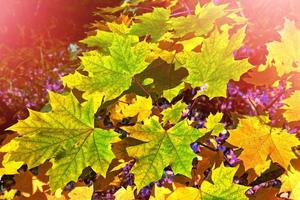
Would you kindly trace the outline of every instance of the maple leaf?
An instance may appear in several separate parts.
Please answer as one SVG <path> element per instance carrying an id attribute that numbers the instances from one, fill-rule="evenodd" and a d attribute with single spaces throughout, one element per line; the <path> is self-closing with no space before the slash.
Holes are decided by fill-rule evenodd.
<path id="1" fill-rule="evenodd" d="M 168 30 L 168 22 L 170 14 L 170 10 L 162 8 L 154 8 L 154 10 L 150 13 L 146 13 L 140 16 L 135 17 L 135 19 L 137 19 L 141 21 L 140 23 L 136 23 L 132 25 L 130 30 L 130 34 L 132 34 L 140 36 L 151 35 L 152 40 L 156 41 L 160 39 Z"/>
<path id="2" fill-rule="evenodd" d="M 171 102 L 173 98 L 177 96 L 180 92 L 182 90 L 185 88 L 185 84 L 183 82 L 181 83 L 175 87 L 171 88 L 172 89 L 167 89 L 163 91 L 163 96 L 170 102 Z"/>
<path id="3" fill-rule="evenodd" d="M 214 31 L 210 37 L 204 40 L 201 52 L 202 53 L 188 52 L 185 58 L 186 60 L 185 66 L 189 72 L 189 74 L 185 81 L 190 84 L 194 87 L 199 86 L 206 86 L 204 92 L 208 97 L 212 98 L 218 96 L 226 96 L 226 87 L 229 80 L 238 80 L 242 74 L 249 70 L 251 67 L 246 60 L 234 60 L 233 52 L 240 47 L 243 41 L 245 33 L 244 34 L 244 29 L 241 29 L 236 33 L 229 38 L 228 30 L 226 29 L 221 33 L 217 30 Z"/>
<path id="4" fill-rule="evenodd" d="M 240 119 L 237 129 L 230 130 L 230 137 L 226 140 L 233 145 L 242 148 L 243 150 L 239 157 L 239 158 L 243 160 L 246 170 L 250 168 L 254 168 L 257 174 L 261 174 L 260 168 L 268 163 L 268 157 L 274 162 L 276 162 L 286 169 L 290 166 L 290 160 L 298 157 L 292 152 L 292 147 L 300 144 L 298 139 L 294 135 L 290 134 L 286 131 L 278 128 L 273 128 L 265 124 L 259 119 L 256 117 L 247 117 L 244 119 Z"/>
<path id="5" fill-rule="evenodd" d="M 204 39 L 203 37 L 194 37 L 192 38 L 187 40 L 183 40 L 178 42 L 177 43 L 182 45 L 185 51 L 191 51 L 198 46 L 201 45 Z"/>
<path id="6" fill-rule="evenodd" d="M 287 174 L 283 174 L 280 178 L 281 182 L 282 180 L 282 185 L 280 189 L 280 192 L 291 192 L 290 197 L 291 199 L 296 200 L 300 200 L 300 181 L 299 183 L 300 177 L 300 172 L 295 169 L 296 168 L 291 167 L 290 170 L 288 170 Z"/>
<path id="7" fill-rule="evenodd" d="M 94 53 L 94 55 L 86 55 L 81 58 L 82 64 L 85 68 L 83 69 L 89 73 L 88 77 L 77 72 L 66 76 L 62 78 L 64 84 L 71 88 L 76 88 L 85 92 L 84 98 L 96 93 L 104 94 L 106 101 L 113 99 L 129 88 L 131 84 L 133 76 L 143 71 L 149 64 L 145 61 L 146 55 L 150 52 L 149 47 L 146 42 L 141 42 L 136 44 L 135 40 L 130 37 L 126 37 L 116 34 L 115 33 L 112 44 L 109 48 L 110 55 L 104 56 L 99 53 Z"/>
<path id="8" fill-rule="evenodd" d="M 211 114 L 210 114 L 206 120 L 205 127 L 204 129 L 199 129 L 202 131 L 206 132 L 212 131 L 211 134 L 216 136 L 220 135 L 218 134 L 224 130 L 225 130 L 224 125 L 223 123 L 220 123 L 221 119 L 222 119 L 223 115 L 222 113 L 216 113 L 215 115 Z"/>
<path id="9" fill-rule="evenodd" d="M 8 175 L 18 174 L 18 169 L 25 163 L 21 162 L 18 162 L 12 161 L 9 159 L 10 155 L 7 155 L 3 153 L 0 153 L 0 163 L 1 161 L 0 168 L 0 176 L 5 175 L 5 174 Z M 16 135 L 18 134 L 14 133 L 6 136 L 4 140 L 1 142 L 1 146 L 3 146 L 10 142 L 10 141 L 16 137 L 18 136 Z"/>
<path id="10" fill-rule="evenodd" d="M 7 174 L 5 175 L 12 174 L 16 174 L 19 172 L 17 171 L 23 164 L 23 162 L 21 162 L 9 161 L 9 155 L 5 155 L 3 161 L 2 160 L 3 169 L 1 166 L 0 171 L 0 175 L 2 175 Z"/>
<path id="11" fill-rule="evenodd" d="M 196 36 L 200 36 L 209 33 L 213 29 L 215 21 L 220 18 L 226 15 L 231 12 L 225 10 L 228 5 L 216 5 L 213 3 L 208 3 L 201 7 L 199 3 L 196 7 L 195 15 L 189 15 L 185 17 L 170 18 L 170 10 L 163 8 L 154 8 L 153 12 L 144 14 L 134 18 L 141 21 L 140 23 L 136 23 L 131 26 L 130 34 L 132 34 L 140 36 L 151 35 L 151 37 L 154 41 L 163 40 L 163 36 L 171 30 L 174 30 L 174 34 L 170 32 L 168 38 L 175 37 L 182 37 L 188 33 L 195 32 Z M 196 37 L 195 40 L 199 41 Z"/>
<path id="12" fill-rule="evenodd" d="M 80 41 L 80 42 L 85 44 L 89 47 L 107 48 L 110 46 L 111 46 L 112 40 L 113 42 L 114 33 L 105 31 L 97 30 L 96 33 L 96 35 L 90 36 Z"/>
<path id="13" fill-rule="evenodd" d="M 135 187 L 129 186 L 128 185 L 126 189 L 123 187 L 120 188 L 114 195 L 116 200 L 133 200 L 135 199 L 134 190 L 135 192 Z"/>
<path id="14" fill-rule="evenodd" d="M 171 18 L 169 24 L 170 22 L 170 27 L 171 27 L 175 30 L 174 36 L 178 37 L 182 37 L 188 33 L 195 32 L 196 36 L 200 36 L 208 33 L 213 29 L 215 21 L 219 18 L 220 18 L 226 15 L 225 9 L 228 5 L 215 5 L 215 4 L 211 2 L 201 7 L 199 4 L 196 6 L 195 15 L 188 15 L 187 17 L 183 17 Z"/>
<path id="15" fill-rule="evenodd" d="M 168 50 L 164 50 L 164 48 L 157 45 L 159 44 L 155 43 L 148 43 L 149 47 L 152 50 L 150 54 L 147 55 L 147 57 L 146 61 L 151 62 L 159 58 L 165 61 L 166 63 L 171 64 L 174 62 L 176 51 L 174 50 L 170 51 Z"/>
<path id="16" fill-rule="evenodd" d="M 283 102 L 288 105 L 285 107 L 286 111 L 284 112 L 284 116 L 287 121 L 290 122 L 295 121 L 299 121 L 300 119 L 300 106 L 299 102 L 300 98 L 300 91 L 296 91 L 288 98 L 283 101 Z"/>
<path id="17" fill-rule="evenodd" d="M 249 199 L 244 195 L 248 187 L 236 184 L 233 183 L 233 178 L 237 170 L 237 167 L 233 168 L 229 167 L 224 167 L 226 166 L 222 165 L 218 168 L 213 170 L 211 178 L 213 183 L 205 181 L 201 184 L 200 189 L 198 189 L 191 187 L 181 187 L 176 189 L 166 200 L 176 200 L 187 199 L 196 200 L 200 199 L 205 200 L 214 200 L 216 199 L 225 200 L 229 199 L 234 200 L 238 200 Z"/>
<path id="18" fill-rule="evenodd" d="M 154 194 L 151 195 L 149 199 L 150 200 L 165 200 L 167 195 L 169 195 L 171 192 L 171 190 L 167 188 L 163 187 L 158 187 L 156 184 L 154 187 Z"/>
<path id="19" fill-rule="evenodd" d="M 107 110 L 111 113 L 110 115 L 110 119 L 113 120 L 119 121 L 123 119 L 124 118 L 137 116 L 137 120 L 138 122 L 142 121 L 150 116 L 152 108 L 152 100 L 149 96 L 148 98 L 143 97 L 133 94 L 127 94 L 120 98 L 117 103 L 112 106 Z"/>
<path id="20" fill-rule="evenodd" d="M 10 191 L 6 190 L 2 193 L 0 195 L 0 199 L 7 200 L 14 200 L 17 192 L 18 192 L 17 190 L 13 189 L 9 190 Z"/>
<path id="21" fill-rule="evenodd" d="M 174 124 L 180 120 L 182 113 L 186 107 L 187 106 L 186 104 L 181 102 L 178 102 L 170 108 L 168 108 L 162 111 L 161 113 L 163 116 L 163 122 L 166 123 L 169 121 L 172 124 Z"/>
<path id="22" fill-rule="evenodd" d="M 191 187 L 178 187 L 180 188 L 176 188 L 174 192 L 169 196 L 168 196 L 167 200 L 177 200 L 186 199 L 193 200 L 197 200 L 201 199 L 200 192 L 198 189 Z"/>
<path id="23" fill-rule="evenodd" d="M 114 156 L 111 150 L 111 143 L 118 141 L 119 134 L 112 131 L 102 130 L 104 129 L 94 128 L 94 111 L 92 99 L 82 104 L 80 104 L 72 93 L 64 95 L 49 92 L 52 111 L 46 113 L 38 112 L 31 110 L 28 118 L 20 121 L 8 129 L 18 132 L 21 136 L 14 139 L 8 144 L 1 148 L 1 151 L 7 152 L 10 161 L 21 161 L 27 164 L 29 169 L 38 166 L 47 160 L 51 159 L 53 166 L 48 173 L 50 176 L 50 185 L 53 191 L 62 187 L 71 180 L 76 180 L 86 166 L 90 166 L 100 174 L 105 175 L 109 165 Z"/>
<path id="24" fill-rule="evenodd" d="M 295 24 L 293 21 L 287 20 L 285 22 L 284 29 L 280 32 L 281 38 L 281 42 L 275 41 L 267 44 L 267 48 L 269 53 L 267 59 L 267 61 L 269 65 L 273 65 L 276 67 L 277 71 L 280 76 L 287 73 L 294 71 L 300 72 L 299 68 L 300 64 L 300 51 L 299 47 L 300 35 L 300 30 L 296 28 Z"/>
<path id="25" fill-rule="evenodd" d="M 201 184 L 200 188 L 202 199 L 212 199 L 212 200 L 216 198 L 221 199 L 248 199 L 245 195 L 246 190 L 250 187 L 245 186 L 236 184 L 233 183 L 233 178 L 236 172 L 238 167 L 233 168 L 229 167 L 224 167 L 226 166 L 222 165 L 218 168 L 213 170 L 211 178 L 213 182 L 213 184 L 207 181 L 205 181 Z"/>
<path id="26" fill-rule="evenodd" d="M 93 191 L 93 187 L 83 186 L 85 187 L 77 187 L 71 191 L 68 195 L 70 198 L 70 200 L 90 200 L 92 199 Z"/>
<path id="27" fill-rule="evenodd" d="M 47 200 L 67 200 L 67 198 L 66 197 L 61 195 L 62 196 L 56 197 L 55 195 L 47 194 L 46 192 L 46 196 Z"/>
<path id="28" fill-rule="evenodd" d="M 162 127 L 158 121 L 157 117 L 152 117 L 144 121 L 144 125 L 138 124 L 133 127 L 123 127 L 130 135 L 130 137 L 143 141 L 143 143 L 138 145 L 132 146 L 125 148 L 130 156 L 136 158 L 136 162 L 133 167 L 132 170 L 135 176 L 135 183 L 139 189 L 153 181 L 161 178 L 164 168 L 171 165 L 174 172 L 190 177 L 191 175 L 191 168 L 192 160 L 195 156 L 195 155 L 189 145 L 201 136 L 199 130 L 189 126 L 186 120 L 180 122 L 170 129 L 166 131 Z"/>
<path id="29" fill-rule="evenodd" d="M 101 49 L 103 53 L 104 52 L 109 52 L 108 49 L 111 46 L 115 36 L 115 34 L 119 34 L 124 36 L 129 33 L 129 29 L 125 24 L 107 23 L 108 27 L 112 32 L 104 31 L 100 30 L 96 30 L 96 35 L 89 36 L 79 42 L 86 44 L 89 47 L 97 47 Z M 135 43 L 139 42 L 138 38 L 133 36 L 127 36 L 130 37 Z"/>

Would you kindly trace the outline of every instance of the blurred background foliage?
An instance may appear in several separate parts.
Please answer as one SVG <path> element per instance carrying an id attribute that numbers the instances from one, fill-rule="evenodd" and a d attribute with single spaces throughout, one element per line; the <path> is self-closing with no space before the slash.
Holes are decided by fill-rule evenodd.
<path id="1" fill-rule="evenodd" d="M 75 69 L 76 59 L 81 50 L 77 43 L 77 41 L 85 37 L 88 24 L 99 18 L 93 14 L 97 7 L 117 6 L 119 1 L 115 0 L 82 0 L 78 1 L 70 0 L 0 0 L 1 5 L 0 10 L 0 130 L 4 130 L 8 126 L 16 121 L 18 117 L 26 116 L 26 107 L 39 110 L 46 102 L 47 90 L 60 91 L 62 87 L 59 77 Z"/>

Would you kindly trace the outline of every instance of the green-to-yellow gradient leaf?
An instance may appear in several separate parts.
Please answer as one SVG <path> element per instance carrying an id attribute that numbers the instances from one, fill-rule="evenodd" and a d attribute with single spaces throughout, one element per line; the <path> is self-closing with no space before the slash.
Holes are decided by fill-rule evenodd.
<path id="1" fill-rule="evenodd" d="M 267 58 L 268 62 L 268 65 L 274 65 L 276 68 L 279 75 L 281 75 L 295 71 L 300 72 L 300 30 L 296 27 L 294 22 L 289 20 L 286 20 L 284 27 L 284 28 L 280 33 L 281 37 L 281 41 L 275 41 L 268 44 L 267 43 L 267 48 L 269 53 Z"/>
<path id="2" fill-rule="evenodd" d="M 190 144 L 200 137 L 201 133 L 196 129 L 188 125 L 188 122 L 185 120 L 178 123 L 175 126 L 168 130 L 164 130 L 158 121 L 156 116 L 144 121 L 144 124 L 138 124 L 134 127 L 123 128 L 134 138 L 143 141 L 144 143 L 134 146 L 128 147 L 126 150 L 130 156 L 136 158 L 136 162 L 133 167 L 132 171 L 135 176 L 135 183 L 138 189 L 140 189 L 151 182 L 161 178 L 164 168 L 171 165 L 176 175 L 178 173 L 189 177 L 191 176 L 192 160 L 196 155 L 195 155 L 190 147 Z"/>
<path id="3" fill-rule="evenodd" d="M 213 3 L 209 3 L 201 7 L 198 3 L 194 15 L 189 15 L 186 17 L 171 17 L 169 9 L 159 8 L 154 8 L 153 12 L 144 14 L 140 16 L 134 17 L 139 21 L 132 25 L 130 29 L 130 34 L 141 36 L 150 35 L 153 41 L 163 40 L 165 38 L 163 37 L 169 30 L 171 33 L 169 31 L 167 38 L 177 37 L 181 37 L 189 33 L 195 33 L 197 37 L 204 35 L 210 32 L 213 28 L 216 20 L 220 18 L 225 16 L 230 12 L 226 10 L 227 5 L 216 5 Z"/>
<path id="4" fill-rule="evenodd" d="M 225 131 L 224 124 L 220 122 L 223 116 L 223 114 L 221 113 L 216 113 L 215 115 L 211 114 L 210 114 L 206 120 L 205 127 L 206 127 L 205 129 L 201 129 L 201 131 L 207 131 L 205 132 L 211 131 L 211 135 L 213 135 L 218 136 L 224 129 Z"/>
<path id="5" fill-rule="evenodd" d="M 183 199 L 196 200 L 243 200 L 249 199 L 244 195 L 248 187 L 236 184 L 233 183 L 233 179 L 236 172 L 237 168 L 226 167 L 222 165 L 218 168 L 213 170 L 211 178 L 213 183 L 205 181 L 201 184 L 200 189 L 189 187 L 184 187 L 178 188 L 169 196 L 167 200 L 179 200 Z"/>
<path id="6" fill-rule="evenodd" d="M 174 123 L 178 122 L 181 117 L 181 116 L 187 105 L 185 103 L 181 102 L 177 102 L 176 104 L 171 107 L 164 110 L 160 113 L 163 115 L 163 122 L 165 123 L 170 122 L 172 124 L 176 124 Z"/>
<path id="7" fill-rule="evenodd" d="M 96 53 L 92 55 L 84 55 L 81 59 L 84 70 L 88 72 L 88 76 L 86 76 L 77 72 L 66 76 L 62 78 L 64 84 L 71 88 L 76 88 L 85 92 L 83 97 L 87 97 L 97 93 L 103 94 L 106 101 L 113 99 L 129 88 L 131 84 L 133 76 L 143 71 L 149 64 L 145 61 L 146 57 L 149 52 L 149 45 L 145 42 L 136 43 L 134 37 L 127 37 L 116 34 L 114 34 L 112 45 L 109 48 L 109 56 L 104 56 L 99 53 Z"/>
<path id="8" fill-rule="evenodd" d="M 244 29 L 240 29 L 233 35 L 230 38 L 226 27 L 225 30 L 221 33 L 217 30 L 214 31 L 210 37 L 204 40 L 201 52 L 200 53 L 190 52 L 186 52 L 185 62 L 185 66 L 189 72 L 189 76 L 185 80 L 186 82 L 191 84 L 193 87 L 200 86 L 205 86 L 204 93 L 211 98 L 218 96 L 226 96 L 227 82 L 232 79 L 235 80 L 239 80 L 240 76 L 244 73 L 248 71 L 251 67 L 246 60 L 234 60 L 233 52 L 241 46 L 245 36 Z"/>
<path id="9" fill-rule="evenodd" d="M 99 30 L 96 31 L 96 35 L 89 36 L 86 38 L 80 41 L 80 42 L 85 44 L 90 47 L 97 47 L 101 49 L 103 53 L 104 52 L 109 52 L 108 49 L 111 46 L 114 39 L 116 33 L 117 33 L 124 36 L 129 32 L 129 28 L 124 24 L 111 23 L 107 23 L 107 24 L 109 28 L 112 32 L 105 31 Z M 139 41 L 137 37 L 130 37 L 136 42 L 138 42 Z"/>
<path id="10" fill-rule="evenodd" d="M 48 173 L 50 176 L 50 185 L 53 192 L 62 187 L 72 180 L 76 181 L 84 168 L 90 166 L 99 173 L 105 176 L 109 165 L 114 156 L 111 150 L 111 143 L 116 142 L 119 134 L 112 131 L 102 130 L 104 129 L 94 128 L 94 114 L 93 101 L 89 100 L 81 105 L 72 93 L 64 95 L 49 92 L 52 111 L 45 113 L 30 110 L 30 114 L 28 118 L 20 121 L 8 129 L 16 132 L 21 136 L 16 138 L 2 148 L 0 151 L 7 152 L 6 156 L 9 156 L 9 160 L 14 161 L 21 161 L 27 164 L 29 168 L 36 167 L 50 159 L 53 165 Z"/>
<path id="11" fill-rule="evenodd" d="M 225 11 L 227 5 L 216 5 L 212 2 L 207 4 L 202 7 L 199 4 L 196 6 L 195 15 L 188 15 L 187 17 L 183 17 L 171 18 L 169 24 L 170 22 L 170 27 L 174 29 L 174 36 L 177 37 L 181 37 L 187 34 L 188 33 L 194 32 L 197 36 L 201 36 L 206 34 L 210 32 L 213 28 L 216 20 L 226 15 L 227 11 Z"/>
<path id="12" fill-rule="evenodd" d="M 248 199 L 245 195 L 245 193 L 248 188 L 248 187 L 236 184 L 233 183 L 233 178 L 237 170 L 237 167 L 233 168 L 229 167 L 224 167 L 226 166 L 222 165 L 218 168 L 213 170 L 212 172 L 212 176 L 211 178 L 213 182 L 213 184 L 207 181 L 205 181 L 201 184 L 200 188 L 201 194 L 201 199 L 206 200 L 210 200 L 221 199 L 225 200 L 229 199 L 234 200 L 239 200 Z"/>
<path id="13" fill-rule="evenodd" d="M 269 162 L 269 158 L 274 162 L 276 162 L 286 169 L 290 166 L 290 160 L 295 158 L 296 160 L 297 157 L 292 150 L 292 147 L 300 145 L 300 143 L 296 136 L 288 133 L 288 131 L 277 128 L 273 128 L 263 123 L 259 118 L 255 117 L 247 117 L 239 121 L 238 128 L 230 131 L 230 137 L 226 140 L 233 145 L 242 148 L 243 150 L 239 157 L 243 162 L 245 166 L 246 170 L 253 167 L 258 175 L 262 172 L 259 170 Z"/>
<path id="14" fill-rule="evenodd" d="M 170 10 L 162 8 L 154 8 L 153 12 L 144 14 L 134 18 L 141 21 L 140 23 L 136 23 L 132 25 L 130 30 L 130 34 L 132 34 L 140 36 L 150 35 L 152 39 L 152 40 L 156 41 L 160 39 L 168 30 L 169 26 L 168 27 L 168 23 L 170 12 Z"/>

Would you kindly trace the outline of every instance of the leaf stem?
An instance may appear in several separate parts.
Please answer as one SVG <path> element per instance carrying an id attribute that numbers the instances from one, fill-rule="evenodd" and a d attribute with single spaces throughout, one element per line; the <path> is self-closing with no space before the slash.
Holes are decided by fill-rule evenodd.
<path id="1" fill-rule="evenodd" d="M 264 110 L 268 110 L 272 105 L 273 107 L 273 105 L 280 97 L 282 95 L 286 92 L 285 91 L 284 89 L 283 91 L 279 93 L 276 97 L 269 105 L 264 108 Z"/>
<path id="2" fill-rule="evenodd" d="M 190 14 L 192 14 L 191 9 L 190 9 L 185 1 L 183 1 L 183 4 L 185 8 L 187 13 Z"/>
<path id="3" fill-rule="evenodd" d="M 199 142 L 200 145 L 210 150 L 215 152 L 219 150 L 217 150 L 203 143 Z"/>
<path id="4" fill-rule="evenodd" d="M 149 92 L 141 85 L 143 84 L 140 84 L 138 80 L 134 77 L 133 78 L 133 79 L 135 82 L 140 88 L 141 89 L 149 96 L 151 96 Z"/>
<path id="5" fill-rule="evenodd" d="M 189 13 L 188 11 L 180 11 L 182 12 L 177 12 L 170 15 L 170 17 L 174 17 L 186 14 L 190 14 Z"/>

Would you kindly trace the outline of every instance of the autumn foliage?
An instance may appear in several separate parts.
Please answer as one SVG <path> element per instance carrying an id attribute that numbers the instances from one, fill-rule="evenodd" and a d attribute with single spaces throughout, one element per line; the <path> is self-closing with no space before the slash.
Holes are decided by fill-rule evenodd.
<path id="1" fill-rule="evenodd" d="M 299 14 L 296 9 L 300 6 L 297 0 L 282 1 L 245 0 L 201 1 L 167 0 L 135 0 L 122 2 L 118 7 L 107 7 L 96 10 L 94 14 L 102 18 L 90 25 L 88 36 L 79 42 L 87 48 L 81 54 L 77 69 L 60 78 L 64 87 L 60 92 L 48 91 L 48 104 L 41 110 L 29 110 L 29 116 L 6 129 L 12 133 L 4 142 L 0 150 L 4 155 L 0 172 L 5 177 L 14 174 L 16 182 L 3 190 L 3 199 L 118 199 L 123 200 L 140 199 L 179 200 L 203 199 L 207 200 L 222 199 L 230 200 L 253 199 L 300 199 L 300 167 L 299 148 L 300 94 L 299 90 L 300 60 L 300 37 Z M 21 180 L 30 180 L 31 189 L 25 190 Z M 36 174 L 33 169 L 40 169 Z"/>

